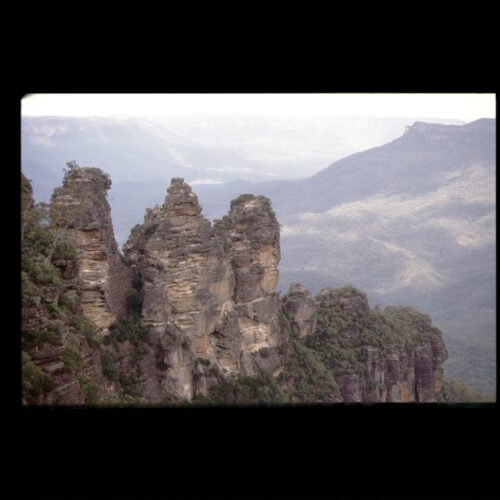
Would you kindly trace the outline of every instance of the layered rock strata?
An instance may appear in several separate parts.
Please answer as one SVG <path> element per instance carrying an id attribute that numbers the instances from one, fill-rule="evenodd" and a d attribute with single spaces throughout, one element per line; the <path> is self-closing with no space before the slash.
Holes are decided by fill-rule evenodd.
<path id="1" fill-rule="evenodd" d="M 255 365 L 252 354 L 264 347 L 276 347 L 279 330 L 277 315 L 278 302 L 275 290 L 278 278 L 277 266 L 279 259 L 279 227 L 267 199 L 250 195 L 232 204 L 229 214 L 214 227 L 201 214 L 201 209 L 196 196 L 181 178 L 173 178 L 164 205 L 147 211 L 143 225 L 134 228 L 124 250 L 142 284 L 141 292 L 143 299 L 142 315 L 144 322 L 150 326 L 165 369 L 164 387 L 178 397 L 191 400 L 195 392 L 205 393 L 214 379 L 209 374 L 253 373 Z"/>
<path id="2" fill-rule="evenodd" d="M 51 219 L 61 232 L 65 232 L 75 242 L 79 266 L 78 275 L 80 289 L 79 294 L 80 303 L 83 314 L 97 326 L 101 334 L 105 334 L 110 324 L 117 319 L 121 319 L 126 313 L 126 299 L 131 290 L 129 269 L 122 262 L 114 236 L 111 220 L 111 210 L 106 198 L 106 192 L 111 186 L 111 180 L 97 168 L 77 168 L 67 173 L 62 187 L 57 188 L 53 193 L 51 207 Z"/>
<path id="3" fill-rule="evenodd" d="M 284 314 L 296 328 L 296 334 L 300 335 L 298 311 L 308 311 L 309 318 L 319 314 L 321 320 L 313 334 L 318 335 L 330 331 L 327 342 L 323 349 L 339 353 L 330 366 L 339 385 L 344 402 L 436 402 L 442 389 L 443 371 L 442 365 L 447 358 L 447 351 L 440 331 L 433 327 L 429 317 L 410 308 L 389 307 L 383 312 L 370 310 L 366 295 L 352 288 L 335 290 L 327 289 L 320 292 L 313 303 L 301 286 L 294 286 L 282 300 Z"/>
<path id="4" fill-rule="evenodd" d="M 328 392 L 328 402 L 436 402 L 442 389 L 443 363 L 448 355 L 440 331 L 432 326 L 430 318 L 410 308 L 369 309 L 366 295 L 351 287 L 324 290 L 315 298 L 300 284 L 293 285 L 280 301 L 276 292 L 280 255 L 279 226 L 268 199 L 262 196 L 242 195 L 231 203 L 229 213 L 213 225 L 202 216 L 198 199 L 183 179 L 173 178 L 163 205 L 147 210 L 143 224 L 135 227 L 124 249 L 126 258 L 120 257 L 114 237 L 106 194 L 111 182 L 99 169 L 75 168 L 66 173 L 63 186 L 55 190 L 50 213 L 57 238 L 62 235 L 75 241 L 76 257 L 50 260 L 62 279 L 57 286 L 48 286 L 28 298 L 23 306 L 22 325 L 29 341 L 35 331 L 36 343 L 28 344 L 22 360 L 27 370 L 36 367 L 49 377 L 53 387 L 44 393 L 42 404 L 84 404 L 94 400 L 103 402 L 124 393 L 126 402 L 142 401 L 160 403 L 170 400 L 190 400 L 199 395 L 208 395 L 212 387 L 231 375 L 269 373 L 284 390 L 302 390 L 299 401 L 309 401 L 311 386 L 304 392 L 301 385 L 312 369 Z M 67 304 L 64 314 L 56 313 L 62 299 L 80 312 L 96 326 L 102 342 L 86 338 L 82 324 L 73 329 Z M 133 314 L 126 316 L 135 293 L 135 308 L 150 331 L 140 338 L 141 323 Z M 29 183 L 23 181 L 22 213 L 33 205 Z M 298 376 L 294 378 L 287 358 L 293 350 Z M 72 368 L 71 356 L 78 358 L 78 368 Z"/>

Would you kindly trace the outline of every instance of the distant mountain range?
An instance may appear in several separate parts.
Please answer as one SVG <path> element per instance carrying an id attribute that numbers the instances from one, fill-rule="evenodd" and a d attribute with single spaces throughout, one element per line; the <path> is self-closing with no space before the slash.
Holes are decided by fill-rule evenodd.
<path id="1" fill-rule="evenodd" d="M 126 242 L 132 225 L 142 222 L 145 209 L 164 199 L 166 187 L 171 177 L 180 176 L 194 186 L 216 185 L 236 180 L 251 181 L 266 181 L 278 179 L 303 178 L 315 173 L 344 156 L 385 143 L 401 135 L 405 127 L 414 122 L 416 118 L 344 117 L 271 117 L 252 115 L 217 115 L 213 116 L 185 116 L 143 119 L 122 117 L 102 118 L 22 117 L 22 170 L 33 182 L 35 199 L 48 201 L 54 188 L 60 184 L 63 169 L 68 161 L 74 160 L 81 165 L 98 166 L 110 174 L 113 180 L 110 198 L 116 237 L 119 244 Z M 452 120 L 442 120 L 448 123 L 457 122 Z"/>
<path id="2" fill-rule="evenodd" d="M 371 303 L 412 305 L 427 313 L 443 331 L 450 355 L 444 369 L 452 376 L 492 395 L 495 387 L 496 249 L 495 218 L 495 120 L 484 119 L 464 125 L 429 124 L 413 119 L 348 118 L 263 118 L 243 116 L 207 118 L 187 117 L 158 120 L 107 119 L 23 118 L 22 170 L 33 181 L 36 199 L 46 199 L 60 182 L 66 161 L 75 160 L 81 165 L 99 166 L 111 174 L 114 183 L 109 195 L 117 241 L 123 245 L 133 225 L 143 221 L 145 208 L 162 202 L 170 177 L 179 176 L 192 184 L 207 217 L 216 218 L 227 212 L 230 200 L 245 192 L 269 196 L 282 226 L 281 238 L 282 254 L 280 286 L 283 292 L 297 280 L 313 291 L 350 284 L 365 290 Z"/>

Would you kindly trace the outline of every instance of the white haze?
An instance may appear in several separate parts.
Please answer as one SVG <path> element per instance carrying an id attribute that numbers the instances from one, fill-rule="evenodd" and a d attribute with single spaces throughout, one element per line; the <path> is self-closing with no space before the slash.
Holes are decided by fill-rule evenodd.
<path id="1" fill-rule="evenodd" d="M 351 116 L 355 115 L 391 117 L 424 116 L 431 118 L 444 118 L 468 121 L 486 117 L 495 118 L 495 95 L 475 93 L 419 94 L 397 93 L 386 94 L 368 93 L 324 93 L 226 94 L 221 93 L 203 94 L 28 94 L 22 101 L 22 114 L 28 116 L 78 116 L 82 117 L 123 115 L 128 116 L 164 116 L 214 114 L 300 115 L 333 116 Z"/>

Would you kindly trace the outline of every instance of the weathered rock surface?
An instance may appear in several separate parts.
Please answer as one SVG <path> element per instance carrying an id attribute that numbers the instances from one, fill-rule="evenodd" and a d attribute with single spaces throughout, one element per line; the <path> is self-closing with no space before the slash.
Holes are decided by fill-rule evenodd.
<path id="1" fill-rule="evenodd" d="M 442 389 L 443 371 L 442 365 L 448 356 L 441 332 L 432 326 L 430 318 L 410 308 L 387 308 L 387 314 L 396 315 L 396 320 L 403 330 L 399 331 L 384 315 L 370 311 L 366 295 L 350 287 L 338 290 L 325 289 L 319 293 L 313 306 L 310 298 L 300 285 L 292 288 L 282 300 L 283 310 L 296 334 L 300 336 L 301 332 L 297 319 L 298 311 L 307 311 L 310 317 L 321 315 L 321 323 L 313 334 L 324 331 L 325 325 L 337 329 L 339 333 L 330 337 L 325 349 L 341 349 L 337 359 L 333 359 L 331 367 L 345 402 L 436 402 Z"/>
<path id="2" fill-rule="evenodd" d="M 279 333 L 277 296 L 275 289 L 278 278 L 277 265 L 280 257 L 278 225 L 267 199 L 248 195 L 238 202 L 233 202 L 228 216 L 214 227 L 203 216 L 196 196 L 182 179 L 173 178 L 163 205 L 147 212 L 142 226 L 136 226 L 123 250 L 142 281 L 141 293 L 143 298 L 142 316 L 145 323 L 151 326 L 156 347 L 162 354 L 166 366 L 164 382 L 166 389 L 179 398 L 190 399 L 194 396 L 194 385 L 201 392 L 205 391 L 207 366 L 224 374 L 253 373 L 255 368 L 253 353 L 263 348 L 276 346 Z M 196 372 L 196 385 L 193 377 Z"/>
<path id="3" fill-rule="evenodd" d="M 300 284 L 293 284 L 281 302 L 282 309 L 284 313 L 290 321 L 293 332 L 300 337 L 311 335 L 315 331 L 317 318 L 317 307 L 309 291 Z"/>
<path id="4" fill-rule="evenodd" d="M 131 275 L 129 269 L 121 261 L 113 231 L 110 208 L 106 198 L 106 192 L 111 186 L 111 180 L 98 169 L 90 168 L 78 168 L 66 175 L 62 187 L 55 189 L 52 199 L 51 214 L 52 221 L 65 231 L 75 241 L 78 257 L 79 268 L 78 275 L 80 287 L 80 302 L 83 314 L 98 327 L 102 334 L 106 333 L 108 327 L 114 320 L 122 318 L 126 313 L 126 299 L 131 290 L 130 281 Z"/>
<path id="5" fill-rule="evenodd" d="M 23 367 L 41 369 L 53 385 L 44 394 L 42 404 L 85 404 L 91 401 L 145 402 L 162 403 L 168 400 L 190 400 L 199 395 L 207 395 L 212 387 L 231 375 L 272 374 L 258 380 L 275 380 L 282 390 L 294 392 L 294 401 L 308 402 L 317 380 L 318 390 L 313 392 L 324 402 L 434 402 L 440 396 L 443 380 L 442 365 L 448 355 L 440 331 L 432 326 L 430 318 L 410 308 L 388 308 L 383 312 L 369 309 L 367 295 L 351 287 L 323 290 L 314 299 L 301 284 L 294 285 L 280 301 L 276 292 L 280 256 L 279 225 L 267 197 L 243 195 L 232 201 L 228 215 L 212 224 L 202 216 L 197 197 L 181 178 L 173 178 L 163 205 L 147 210 L 143 224 L 135 227 L 124 249 L 126 258 L 122 260 L 115 243 L 106 193 L 111 181 L 99 169 L 77 168 L 65 176 L 64 185 L 54 191 L 51 213 L 53 223 L 75 242 L 76 257 L 56 259 L 50 264 L 60 274 L 61 284 L 32 288 L 23 301 L 22 332 L 35 332 L 36 343 L 26 348 Z M 81 321 L 80 312 L 96 326 L 102 341 L 96 343 L 84 333 L 85 326 L 71 327 L 71 321 Z M 32 203 L 29 183 L 23 183 L 22 209 L 26 211 Z M 76 314 L 56 312 L 62 300 L 72 303 Z M 128 314 L 135 293 L 135 312 L 141 314 L 142 322 Z"/>
<path id="6" fill-rule="evenodd" d="M 78 376 L 65 363 L 68 348 L 79 355 L 79 375 L 84 375 L 93 383 L 103 386 L 104 382 L 100 360 L 100 354 L 98 349 L 90 345 L 86 338 L 74 329 L 65 318 L 52 319 L 48 309 L 49 305 L 56 308 L 61 296 L 71 300 L 78 299 L 77 286 L 78 265 L 76 260 L 67 259 L 57 261 L 55 266 L 60 268 L 63 281 L 61 287 L 47 286 L 43 287 L 43 298 L 37 295 L 26 297 L 27 301 L 22 309 L 21 322 L 22 332 L 33 332 L 37 339 L 29 339 L 23 342 L 24 355 L 28 355 L 31 362 L 50 378 L 51 387 L 44 395 L 40 403 L 50 405 L 80 405 L 86 403 Z"/>
<path id="7" fill-rule="evenodd" d="M 238 323 L 241 341 L 241 371 L 245 373 L 254 373 L 255 366 L 253 354 L 263 348 L 270 348 L 278 346 L 279 332 L 279 323 L 277 314 L 279 309 L 278 296 L 275 290 L 279 277 L 278 264 L 280 259 L 279 226 L 268 199 L 262 196 L 244 195 L 232 201 L 228 216 L 218 225 L 218 229 L 224 234 L 231 257 L 231 264 L 235 278 L 233 299 L 238 317 Z"/>

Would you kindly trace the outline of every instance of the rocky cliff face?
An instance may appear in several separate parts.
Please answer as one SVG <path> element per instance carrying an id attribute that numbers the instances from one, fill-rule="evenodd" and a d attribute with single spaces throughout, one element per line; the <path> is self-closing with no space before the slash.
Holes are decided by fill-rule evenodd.
<path id="1" fill-rule="evenodd" d="M 291 286 L 287 295 L 283 298 L 281 303 L 283 311 L 290 321 L 293 332 L 300 337 L 311 335 L 315 331 L 317 319 L 317 307 L 308 290 L 300 284 L 296 283 Z"/>
<path id="2" fill-rule="evenodd" d="M 228 214 L 212 224 L 203 217 L 197 197 L 181 178 L 173 178 L 163 205 L 147 211 L 142 225 L 135 226 L 124 249 L 126 258 L 120 256 L 113 235 L 109 208 L 105 196 L 111 182 L 99 169 L 73 168 L 66 174 L 63 186 L 53 193 L 50 228 L 23 221 L 23 350 L 26 402 L 39 404 L 148 403 L 201 399 L 216 402 L 264 401 L 269 402 L 436 402 L 442 390 L 443 364 L 447 355 L 440 331 L 433 327 L 428 317 L 410 308 L 369 309 L 366 295 L 351 287 L 324 290 L 314 298 L 301 284 L 293 285 L 281 301 L 275 291 L 280 257 L 279 226 L 268 199 L 262 196 L 243 195 L 232 201 Z M 29 185 L 23 181 L 23 213 L 33 206 Z M 69 243 L 67 248 L 59 244 L 61 234 Z"/>
<path id="3" fill-rule="evenodd" d="M 182 179 L 173 178 L 163 205 L 147 212 L 143 226 L 135 227 L 124 250 L 142 284 L 141 291 L 143 299 L 142 316 L 145 323 L 150 326 L 165 369 L 164 387 L 177 397 L 191 399 L 195 393 L 204 393 L 213 382 L 215 374 L 253 373 L 254 365 L 252 354 L 262 348 L 276 346 L 279 329 L 277 317 L 278 304 L 275 290 L 279 257 L 279 235 L 278 226 L 267 200 L 254 197 L 245 198 L 245 203 L 234 203 L 226 219 L 214 228 L 203 216 L 196 196 Z"/>
<path id="4" fill-rule="evenodd" d="M 334 353 L 333 357 L 328 355 L 327 366 L 332 370 L 345 402 L 437 402 L 442 386 L 443 372 L 442 365 L 448 356 L 441 332 L 432 326 L 430 318 L 410 308 L 389 307 L 384 311 L 370 310 L 366 295 L 351 287 L 336 290 L 326 289 L 319 293 L 312 306 L 310 297 L 298 286 L 294 286 L 282 300 L 283 310 L 292 325 L 297 325 L 297 311 L 307 310 L 310 317 L 313 309 L 318 317 L 318 325 L 308 341 L 310 346 L 324 353 Z M 300 329 L 296 326 L 296 331 L 300 336 Z"/>
<path id="5" fill-rule="evenodd" d="M 83 404 L 91 399 L 90 392 L 97 392 L 97 386 L 105 385 L 93 324 L 86 322 L 77 312 L 79 301 L 79 263 L 72 246 L 67 247 L 63 245 L 54 252 L 52 262 L 45 263 L 45 255 L 42 261 L 42 250 L 50 254 L 52 246 L 47 244 L 53 238 L 58 238 L 57 234 L 48 234 L 48 229 L 38 226 L 36 222 L 44 212 L 34 202 L 31 196 L 31 186 L 27 178 L 22 178 L 24 224 L 22 240 L 23 271 L 22 276 L 22 293 L 23 297 L 21 323 L 23 353 L 22 351 L 24 403 L 76 405 Z"/>
<path id="6" fill-rule="evenodd" d="M 127 295 L 131 292 L 130 281 L 130 271 L 121 260 L 114 236 L 109 205 L 106 199 L 106 192 L 111 186 L 111 180 L 98 169 L 90 168 L 78 168 L 69 172 L 65 177 L 63 186 L 55 190 L 52 199 L 51 216 L 54 223 L 60 228 L 65 229 L 76 245 L 78 256 L 78 277 L 80 285 L 80 302 L 84 315 L 98 327 L 101 334 L 105 334 L 110 323 L 125 316 Z"/>
<path id="7" fill-rule="evenodd" d="M 241 372 L 254 373 L 253 354 L 263 348 L 272 348 L 278 345 L 279 332 L 278 309 L 278 297 L 275 289 L 278 282 L 278 264 L 280 259 L 279 226 L 268 199 L 262 196 L 243 195 L 231 202 L 229 214 L 215 226 L 225 239 L 226 247 L 229 252 L 231 266 L 235 281 L 232 297 L 237 316 L 241 342 Z"/>

